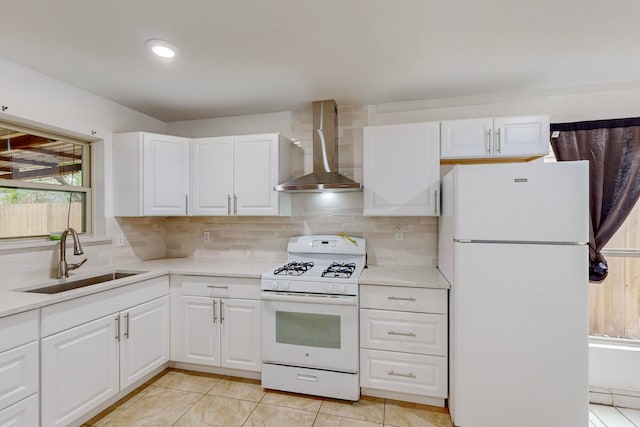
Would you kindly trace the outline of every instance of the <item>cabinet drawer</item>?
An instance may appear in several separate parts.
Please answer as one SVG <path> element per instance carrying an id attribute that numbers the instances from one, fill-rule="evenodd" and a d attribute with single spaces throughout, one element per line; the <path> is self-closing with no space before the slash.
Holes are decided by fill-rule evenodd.
<path id="1" fill-rule="evenodd" d="M 182 295 L 215 297 L 221 298 L 260 299 L 260 279 L 239 278 L 204 276 L 177 276 L 175 282 L 179 283 L 182 289 Z"/>
<path id="2" fill-rule="evenodd" d="M 0 410 L 0 426 L 22 426 L 26 427 L 39 426 L 39 396 L 36 394 L 26 399 L 25 399 L 3 410 Z"/>
<path id="3" fill-rule="evenodd" d="M 413 288 L 405 287 L 362 285 L 360 287 L 360 308 L 366 308 L 392 310 L 416 312 L 428 313 L 447 314 L 447 290 L 443 289 Z"/>
<path id="4" fill-rule="evenodd" d="M 39 355 L 38 342 L 33 342 L 23 346 L 7 351 L 0 353 L 0 409 L 7 407 L 38 391 L 39 385 Z"/>
<path id="5" fill-rule="evenodd" d="M 360 337 L 361 347 L 372 349 L 396 351 L 442 356 L 447 356 L 447 315 L 403 312 L 365 309 L 360 309 Z"/>
<path id="6" fill-rule="evenodd" d="M 1 318 L 0 319 L 0 352 L 19 346 L 38 339 L 39 338 L 38 323 L 38 309 L 25 312 Z"/>
<path id="7" fill-rule="evenodd" d="M 448 389 L 447 368 L 447 359 L 443 357 L 411 354 L 395 352 L 361 349 L 360 355 L 361 361 L 360 365 L 361 371 L 360 386 L 383 390 L 414 394 L 426 396 L 446 398 Z"/>

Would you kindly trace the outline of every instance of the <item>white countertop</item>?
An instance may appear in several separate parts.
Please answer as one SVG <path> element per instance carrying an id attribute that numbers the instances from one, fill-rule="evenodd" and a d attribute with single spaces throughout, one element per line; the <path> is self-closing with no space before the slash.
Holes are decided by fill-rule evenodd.
<path id="1" fill-rule="evenodd" d="M 109 282 L 89 286 L 56 294 L 44 294 L 30 293 L 17 290 L 0 290 L 0 318 L 22 312 L 100 292 L 168 274 L 201 275 L 227 277 L 238 277 L 260 279 L 262 273 L 276 268 L 285 261 L 241 261 L 199 258 L 173 258 L 138 262 L 119 266 L 110 266 L 100 269 L 87 270 L 79 272 L 71 272 L 71 277 L 65 280 L 50 280 L 25 286 L 19 289 L 31 289 L 59 284 L 115 271 L 139 271 L 143 273 Z M 436 268 L 408 266 L 369 266 L 361 275 L 359 284 L 418 287 L 448 289 L 449 285 Z"/>
<path id="2" fill-rule="evenodd" d="M 366 285 L 378 285 L 393 286 L 416 287 L 442 289 L 449 289 L 450 285 L 435 267 L 407 266 L 370 266 L 364 270 L 359 279 L 359 284 Z"/>
<path id="3" fill-rule="evenodd" d="M 278 267 L 283 262 L 273 261 L 256 261 L 246 262 L 201 258 L 197 259 L 183 258 L 172 258 L 138 262 L 124 265 L 110 266 L 100 269 L 72 271 L 69 278 L 64 280 L 48 280 L 23 286 L 16 289 L 33 289 L 46 286 L 51 286 L 115 271 L 139 271 L 144 273 L 120 279 L 54 294 L 42 294 L 25 292 L 18 290 L 0 290 L 0 317 L 6 316 L 81 297 L 168 274 L 204 275 L 213 276 L 254 278 L 259 279 L 262 273 Z"/>

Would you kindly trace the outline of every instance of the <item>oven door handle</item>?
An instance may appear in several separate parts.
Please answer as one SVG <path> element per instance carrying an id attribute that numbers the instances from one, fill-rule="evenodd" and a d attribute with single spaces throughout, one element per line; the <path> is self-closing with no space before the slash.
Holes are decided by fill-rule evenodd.
<path id="1" fill-rule="evenodd" d="M 309 303 L 335 305 L 356 306 L 357 304 L 357 297 L 339 296 L 341 297 L 321 296 L 316 296 L 300 295 L 265 292 L 261 292 L 261 299 L 269 301 L 292 302 Z"/>

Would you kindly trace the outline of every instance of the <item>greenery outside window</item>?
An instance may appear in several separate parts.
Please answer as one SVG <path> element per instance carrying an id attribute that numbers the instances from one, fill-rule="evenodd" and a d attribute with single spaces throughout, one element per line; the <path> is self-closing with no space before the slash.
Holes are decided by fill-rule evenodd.
<path id="1" fill-rule="evenodd" d="M 89 143 L 69 137 L 21 127 L 0 122 L 0 239 L 9 239 L 44 236 L 72 227 L 79 232 L 91 232 L 90 210 L 92 197 L 90 176 L 91 152 Z"/>

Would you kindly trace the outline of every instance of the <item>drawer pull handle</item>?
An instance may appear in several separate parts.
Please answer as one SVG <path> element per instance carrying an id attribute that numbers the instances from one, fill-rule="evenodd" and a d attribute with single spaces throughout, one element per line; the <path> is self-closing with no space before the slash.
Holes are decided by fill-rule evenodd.
<path id="1" fill-rule="evenodd" d="M 391 331 L 388 331 L 388 334 L 391 335 L 403 336 L 412 337 L 416 337 L 416 334 L 412 332 L 407 333 Z"/>
<path id="2" fill-rule="evenodd" d="M 228 289 L 228 286 L 221 286 L 211 285 L 207 285 L 208 288 L 217 289 Z"/>
<path id="3" fill-rule="evenodd" d="M 416 299 L 412 297 L 399 297 L 392 296 L 388 297 L 389 300 L 406 301 L 416 302 Z"/>
<path id="4" fill-rule="evenodd" d="M 296 377 L 299 380 L 309 381 L 313 381 L 317 382 L 318 380 L 317 376 L 311 375 L 301 374 L 297 374 Z"/>
<path id="5" fill-rule="evenodd" d="M 393 371 L 389 371 L 388 374 L 388 375 L 392 376 L 396 376 L 410 378 L 416 378 L 416 377 L 413 373 L 405 374 L 401 373 L 397 373 Z"/>

